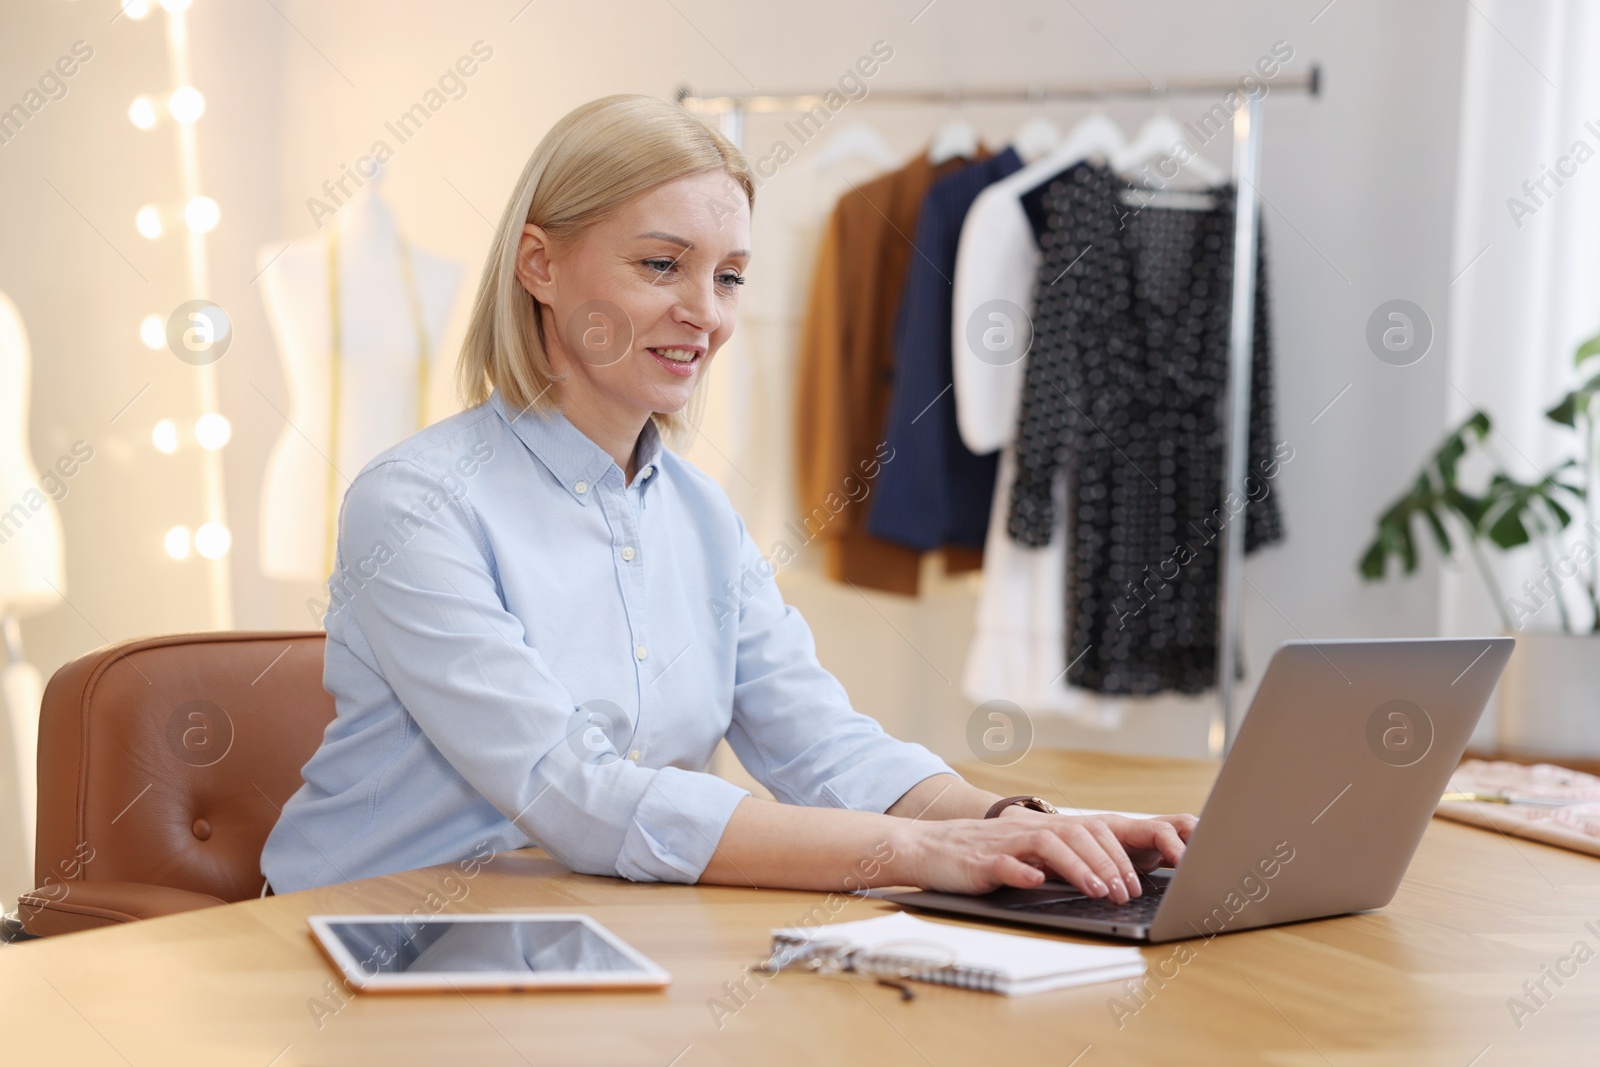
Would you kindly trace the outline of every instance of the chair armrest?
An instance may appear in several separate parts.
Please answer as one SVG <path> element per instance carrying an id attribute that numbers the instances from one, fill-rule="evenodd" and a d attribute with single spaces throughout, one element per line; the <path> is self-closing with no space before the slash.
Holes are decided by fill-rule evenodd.
<path id="1" fill-rule="evenodd" d="M 122 881 L 89 881 L 66 881 L 46 890 L 37 889 L 21 895 L 18 902 L 18 914 L 27 933 L 34 936 L 47 936 L 96 928 L 220 905 L 228 902 L 212 895 L 156 885 Z"/>

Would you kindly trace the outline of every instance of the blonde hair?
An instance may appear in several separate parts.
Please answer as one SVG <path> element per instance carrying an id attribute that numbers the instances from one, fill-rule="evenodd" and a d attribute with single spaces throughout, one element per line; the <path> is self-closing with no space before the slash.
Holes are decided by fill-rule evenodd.
<path id="1" fill-rule="evenodd" d="M 551 366 L 537 304 L 516 276 L 516 258 L 525 223 L 538 224 L 558 242 L 572 241 L 592 225 L 614 216 L 624 203 L 661 183 L 709 171 L 725 171 L 743 190 L 752 208 L 755 188 L 747 160 L 729 140 L 677 104 L 646 95 L 618 94 L 591 101 L 570 111 L 547 132 L 531 154 L 508 201 L 486 259 L 457 366 L 457 391 L 465 407 L 479 406 L 498 388 L 509 411 L 552 411 L 559 407 L 552 385 L 560 379 Z M 658 429 L 670 442 L 687 439 L 697 419 L 703 389 L 697 384 L 686 411 L 652 415 Z"/>

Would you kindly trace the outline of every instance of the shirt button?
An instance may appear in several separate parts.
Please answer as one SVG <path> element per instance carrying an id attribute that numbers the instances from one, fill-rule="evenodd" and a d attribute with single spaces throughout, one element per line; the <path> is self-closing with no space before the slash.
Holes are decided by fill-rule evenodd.
<path id="1" fill-rule="evenodd" d="M 621 549 L 621 556 L 624 561 L 631 561 L 635 558 L 636 554 L 635 550 L 630 545 Z"/>
<path id="2" fill-rule="evenodd" d="M 654 469 L 653 465 L 647 465 L 641 473 L 643 478 L 649 478 L 653 473 Z"/>
<path id="3" fill-rule="evenodd" d="M 581 495 L 587 492 L 588 487 L 586 482 L 581 480 L 574 484 L 574 491 Z"/>
<path id="4" fill-rule="evenodd" d="M 645 645 L 641 644 L 636 647 L 635 652 L 636 658 L 641 661 L 647 658 L 648 651 Z"/>
<path id="5" fill-rule="evenodd" d="M 633 749 L 628 755 L 627 759 L 637 763 L 641 756 L 641 752 L 637 749 Z"/>

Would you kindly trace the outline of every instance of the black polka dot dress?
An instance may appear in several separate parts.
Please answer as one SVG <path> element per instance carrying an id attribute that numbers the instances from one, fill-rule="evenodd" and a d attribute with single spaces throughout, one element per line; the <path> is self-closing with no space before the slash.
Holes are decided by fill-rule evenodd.
<path id="1" fill-rule="evenodd" d="M 1007 529 L 1014 540 L 1028 546 L 1048 545 L 1055 521 L 1051 482 L 1062 473 L 1067 478 L 1066 655 L 1068 684 L 1110 694 L 1198 693 L 1216 684 L 1220 529 L 1244 521 L 1246 552 L 1283 538 L 1274 476 L 1273 388 L 1264 256 L 1258 256 L 1246 499 L 1223 504 L 1224 425 L 1230 324 L 1234 190 L 1229 185 L 1213 190 L 1211 208 L 1146 207 L 1125 195 L 1135 187 L 1102 165 L 1086 163 L 1070 168 L 1039 190 L 1033 206 L 1043 254 L 1035 289 L 1034 334 L 1018 416 L 1016 470 Z"/>

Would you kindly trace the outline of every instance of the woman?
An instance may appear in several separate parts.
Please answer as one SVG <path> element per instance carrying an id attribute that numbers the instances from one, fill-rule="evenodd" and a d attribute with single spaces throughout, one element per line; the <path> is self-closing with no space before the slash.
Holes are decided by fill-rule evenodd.
<path id="1" fill-rule="evenodd" d="M 748 260 L 753 184 L 746 161 L 729 142 L 674 104 L 629 94 L 593 101 L 562 118 L 535 149 L 509 201 L 479 287 L 459 369 L 466 410 L 429 427 L 367 463 L 345 494 L 330 593 L 324 682 L 338 710 L 266 844 L 261 866 L 272 891 L 284 892 L 537 844 L 574 871 L 634 879 L 825 890 L 896 884 L 970 893 L 1040 884 L 1051 871 L 1088 893 L 1121 903 L 1140 892 L 1136 868 L 1178 862 L 1195 818 L 1070 817 L 1031 810 L 968 784 L 925 748 L 889 738 L 818 663 L 808 626 L 781 598 L 766 562 L 717 484 L 663 446 L 690 426 L 684 412 L 732 329 Z M 764 801 L 704 770 L 722 738 L 781 802 Z"/>

